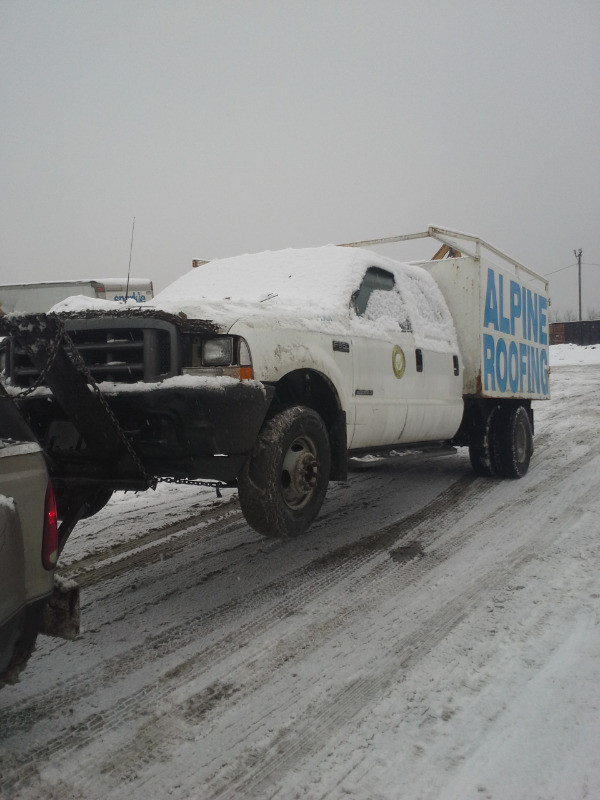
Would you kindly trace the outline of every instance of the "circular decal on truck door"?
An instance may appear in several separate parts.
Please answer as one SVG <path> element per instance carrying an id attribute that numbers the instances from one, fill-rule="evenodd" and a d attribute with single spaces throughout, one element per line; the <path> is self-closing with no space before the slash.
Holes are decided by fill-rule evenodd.
<path id="1" fill-rule="evenodd" d="M 396 378 L 400 379 L 404 374 L 406 365 L 405 358 L 402 348 L 397 345 L 393 347 L 392 360 L 392 364 L 394 373 Z"/>

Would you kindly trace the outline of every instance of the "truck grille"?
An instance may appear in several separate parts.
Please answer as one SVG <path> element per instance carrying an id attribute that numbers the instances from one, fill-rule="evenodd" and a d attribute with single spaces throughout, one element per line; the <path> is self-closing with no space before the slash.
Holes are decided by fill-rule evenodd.
<path id="1" fill-rule="evenodd" d="M 127 319 L 125 324 L 123 319 L 96 318 L 92 319 L 70 319 L 65 322 L 65 328 L 96 382 L 106 381 L 123 383 L 154 382 L 179 374 L 178 341 L 177 328 L 169 322 L 158 319 Z M 10 371 L 13 384 L 24 387 L 32 385 L 39 374 L 25 351 L 13 342 Z"/>

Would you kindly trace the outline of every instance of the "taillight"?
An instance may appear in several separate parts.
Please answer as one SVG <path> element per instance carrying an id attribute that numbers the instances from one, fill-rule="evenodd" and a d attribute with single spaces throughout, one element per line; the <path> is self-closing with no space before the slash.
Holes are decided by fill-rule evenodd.
<path id="1" fill-rule="evenodd" d="M 49 482 L 47 487 L 45 499 L 42 551 L 42 561 L 43 567 L 47 570 L 53 570 L 56 566 L 58 558 L 58 530 L 56 501 L 52 484 Z"/>

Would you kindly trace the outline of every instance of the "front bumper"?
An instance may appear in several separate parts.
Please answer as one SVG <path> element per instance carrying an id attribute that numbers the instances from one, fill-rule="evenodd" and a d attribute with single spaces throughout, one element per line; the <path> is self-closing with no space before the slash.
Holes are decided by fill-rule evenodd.
<path id="1" fill-rule="evenodd" d="M 218 379 L 204 379 L 196 386 L 184 379 L 171 379 L 176 384 L 170 386 L 135 384 L 125 384 L 103 389 L 102 394 L 148 474 L 161 477 L 200 478 L 234 481 L 251 450 L 271 402 L 274 389 L 255 381 Z M 94 419 L 77 420 L 77 426 L 67 416 L 54 395 L 27 397 L 23 402 L 23 410 L 53 464 L 52 478 L 72 484 L 99 481 L 114 488 L 132 488 L 128 468 L 116 459 L 106 463 L 86 441 L 87 428 L 98 424 Z"/>
<path id="2" fill-rule="evenodd" d="M 195 478 L 212 478 L 228 481 L 235 480 L 252 448 L 264 420 L 273 395 L 273 389 L 254 381 L 226 381 L 206 379 L 203 388 L 161 388 L 137 394 L 128 390 L 107 398 L 122 427 L 130 438 L 146 469 L 154 475 Z"/>

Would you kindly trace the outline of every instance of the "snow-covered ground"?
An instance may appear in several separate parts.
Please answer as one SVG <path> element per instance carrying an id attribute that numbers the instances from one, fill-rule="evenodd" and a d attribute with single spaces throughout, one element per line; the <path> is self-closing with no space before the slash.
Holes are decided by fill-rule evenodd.
<path id="1" fill-rule="evenodd" d="M 600 364 L 600 345 L 593 345 L 582 347 L 572 344 L 564 344 L 560 345 L 555 345 L 550 347 L 550 361 L 551 367 L 582 365 L 587 364 Z"/>
<path id="2" fill-rule="evenodd" d="M 99 515 L 80 524 L 63 554 L 62 572 L 82 585 L 82 635 L 72 643 L 42 638 L 21 682 L 0 692 L 0 796 L 17 800 L 40 798 L 345 798 L 377 800 L 405 798 L 600 799 L 600 446 L 600 348 L 551 347 L 552 401 L 536 403 L 535 451 L 529 473 L 520 481 L 485 480 L 471 475 L 467 454 L 409 465 L 384 465 L 353 473 L 347 484 L 332 484 L 320 517 L 305 537 L 287 542 L 264 540 L 245 525 L 232 490 L 219 501 L 211 492 L 193 487 L 161 485 L 156 493 L 117 495 Z"/>

